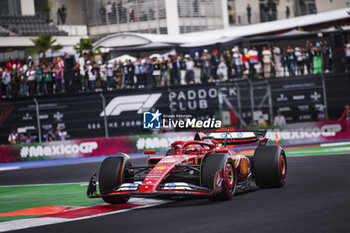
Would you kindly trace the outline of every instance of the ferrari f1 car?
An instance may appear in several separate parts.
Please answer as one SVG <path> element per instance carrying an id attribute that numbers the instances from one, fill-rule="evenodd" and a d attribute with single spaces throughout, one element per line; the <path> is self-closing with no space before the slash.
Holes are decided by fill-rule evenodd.
<path id="1" fill-rule="evenodd" d="M 212 200 L 229 200 L 238 192 L 260 188 L 271 188 L 282 187 L 286 180 L 287 164 L 285 152 L 280 146 L 266 145 L 267 139 L 263 131 L 256 132 L 230 132 L 205 134 L 200 132 L 196 134 L 194 140 L 186 141 L 177 141 L 172 144 L 165 156 L 157 156 L 155 151 L 145 151 L 148 157 L 146 166 L 133 166 L 128 155 L 114 156 L 108 157 L 103 161 L 99 171 L 98 182 L 99 194 L 97 190 L 97 182 L 96 173 L 91 177 L 87 192 L 88 198 L 102 198 L 105 202 L 114 204 L 125 203 L 132 197 L 157 197 L 190 196 L 199 196 L 208 198 Z M 227 147 L 231 145 L 245 144 L 248 143 L 259 143 L 253 156 L 239 155 Z"/>

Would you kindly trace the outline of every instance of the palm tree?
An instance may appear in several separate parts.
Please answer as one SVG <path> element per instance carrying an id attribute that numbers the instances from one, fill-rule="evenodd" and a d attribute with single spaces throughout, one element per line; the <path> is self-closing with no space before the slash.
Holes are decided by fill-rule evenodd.
<path id="1" fill-rule="evenodd" d="M 39 55 L 43 54 L 43 59 L 47 58 L 46 57 L 46 52 L 51 49 L 52 51 L 56 51 L 61 49 L 64 47 L 60 44 L 55 44 L 57 40 L 56 38 L 55 40 L 51 34 L 41 34 L 36 38 L 30 40 L 34 43 L 34 48 L 29 51 L 30 53 Z"/>
<path id="2" fill-rule="evenodd" d="M 81 38 L 79 42 L 74 47 L 77 53 L 84 54 L 82 53 L 87 52 L 88 56 L 91 57 L 95 54 L 97 54 L 102 47 L 103 49 L 103 46 L 99 46 L 95 48 L 90 38 Z"/>
<path id="3" fill-rule="evenodd" d="M 83 54 L 83 52 L 87 52 L 89 56 L 92 56 L 94 53 L 94 47 L 92 42 L 89 37 L 88 39 L 81 38 L 79 42 L 74 48 L 75 49 L 77 53 Z"/>

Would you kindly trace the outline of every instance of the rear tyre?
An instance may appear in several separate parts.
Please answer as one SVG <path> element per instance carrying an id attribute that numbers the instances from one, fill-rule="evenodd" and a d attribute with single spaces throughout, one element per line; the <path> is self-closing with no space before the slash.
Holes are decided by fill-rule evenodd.
<path id="1" fill-rule="evenodd" d="M 287 162 L 284 150 L 278 146 L 261 146 L 256 149 L 254 156 L 254 161 L 253 165 L 254 171 L 254 175 L 256 183 L 260 188 L 275 188 L 284 186 L 286 180 L 287 166 Z"/>
<path id="2" fill-rule="evenodd" d="M 234 196 L 236 188 L 237 181 L 236 170 L 233 162 L 231 158 L 226 154 L 211 154 L 213 155 L 208 155 L 204 157 L 201 165 L 201 186 L 214 190 L 214 192 L 218 192 L 214 196 L 210 197 L 210 200 L 216 200 L 214 201 L 225 200 L 229 200 Z"/>
<path id="3" fill-rule="evenodd" d="M 109 157 L 104 159 L 101 165 L 99 173 L 99 189 L 103 200 L 108 203 L 115 204 L 121 204 L 125 203 L 129 200 L 129 196 L 106 196 L 106 194 L 113 192 L 115 188 L 125 182 L 126 179 L 130 179 L 126 173 L 126 170 L 123 168 L 131 165 L 127 157 Z M 126 160 L 125 162 L 124 164 L 124 160 Z"/>

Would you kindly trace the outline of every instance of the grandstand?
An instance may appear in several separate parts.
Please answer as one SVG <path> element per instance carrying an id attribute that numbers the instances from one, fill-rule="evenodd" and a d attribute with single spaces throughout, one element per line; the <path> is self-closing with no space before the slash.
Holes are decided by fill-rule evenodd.
<path id="1" fill-rule="evenodd" d="M 35 36 L 41 34 L 51 34 L 55 36 L 67 36 L 69 33 L 59 30 L 55 25 L 51 25 L 45 21 L 45 20 L 35 16 L 0 16 L 0 26 L 4 28 L 9 30 L 10 32 L 3 30 L 5 34 L 1 34 L 1 36 L 9 36 L 12 31 L 12 35 L 27 36 Z"/>

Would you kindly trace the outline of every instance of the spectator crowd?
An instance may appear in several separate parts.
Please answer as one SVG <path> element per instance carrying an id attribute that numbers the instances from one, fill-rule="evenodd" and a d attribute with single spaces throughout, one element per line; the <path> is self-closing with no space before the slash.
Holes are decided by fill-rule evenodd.
<path id="1" fill-rule="evenodd" d="M 10 144 L 29 144 L 35 142 L 35 137 L 32 137 L 31 133 L 29 132 L 23 133 L 19 133 L 15 130 L 13 130 L 9 135 L 8 140 Z M 65 132 L 63 132 L 61 126 L 59 125 L 58 124 L 55 132 L 51 126 L 45 135 L 44 135 L 46 142 L 63 141 L 65 140 Z"/>
<path id="2" fill-rule="evenodd" d="M 12 58 L 7 62 L 6 67 L 0 68 L 0 96 L 8 98 L 12 96 L 22 96 L 45 95 L 66 92 L 90 92 L 132 88 L 148 88 L 160 86 L 194 84 L 225 81 L 239 79 L 248 79 L 308 75 L 332 72 L 332 53 L 331 48 L 326 41 L 313 43 L 309 41 L 305 47 L 297 47 L 287 46 L 284 50 L 275 45 L 270 48 L 264 47 L 258 50 L 254 46 L 249 49 L 236 47 L 226 50 L 213 49 L 209 51 L 205 49 L 191 54 L 139 58 L 132 60 L 110 62 L 106 61 L 94 61 L 85 55 L 76 60 L 66 54 L 63 58 L 59 57 L 49 60 L 44 60 L 37 64 L 29 57 L 25 65 Z M 345 54 L 348 64 L 350 61 L 350 42 L 345 46 Z"/>

